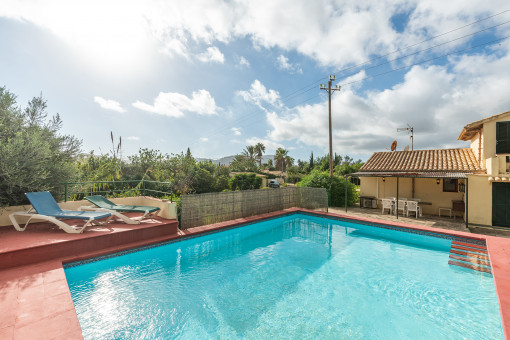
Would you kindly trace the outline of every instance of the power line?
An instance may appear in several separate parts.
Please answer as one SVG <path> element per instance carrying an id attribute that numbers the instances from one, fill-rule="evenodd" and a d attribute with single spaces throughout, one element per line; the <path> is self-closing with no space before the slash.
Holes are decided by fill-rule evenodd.
<path id="1" fill-rule="evenodd" d="M 451 55 L 456 54 L 475 49 L 481 47 L 490 45 L 498 43 L 509 38 L 509 36 L 503 38 L 497 39 L 470 47 L 464 49 L 451 52 L 432 58 L 427 59 L 413 64 L 404 66 L 402 67 L 377 74 L 368 76 L 357 80 L 342 84 L 342 86 L 346 86 L 366 80 L 382 76 L 405 69 L 410 68 L 414 66 L 438 59 Z M 259 111 L 253 111 L 237 119 L 227 128 L 221 127 L 212 131 L 208 135 L 219 132 L 224 131 L 233 127 L 235 123 L 239 123 L 244 120 L 251 118 L 252 114 Z M 296 106 L 315 98 L 319 95 L 317 94 L 302 101 L 295 104 Z M 308 92 L 315 87 L 313 87 L 304 92 L 304 93 Z M 192 144 L 196 144 L 196 142 Z"/>
<path id="2" fill-rule="evenodd" d="M 469 34 L 467 34 L 462 36 L 412 53 L 401 56 L 376 65 L 371 66 L 362 70 L 367 70 L 375 68 L 392 63 L 392 62 L 406 58 L 423 52 L 431 50 L 436 48 L 462 39 L 467 37 L 474 36 L 482 32 L 487 31 L 500 26 L 510 23 L 510 20 Z M 281 102 L 285 103 L 293 98 L 315 89 L 317 84 L 327 77 L 323 77 L 314 82 L 307 86 L 301 88 L 282 98 L 282 99 L 287 98 Z M 461 28 L 459 28 L 436 36 L 432 38 L 428 39 L 416 44 L 410 45 L 404 48 L 385 55 L 380 57 L 374 58 L 366 62 L 358 65 L 364 65 L 376 60 L 381 59 L 382 57 L 390 55 L 399 51 L 407 49 L 411 47 L 416 46 L 424 42 L 429 41 L 436 38 L 457 30 Z M 352 66 L 338 71 L 335 73 L 340 73 L 350 69 L 359 68 L 356 66 Z M 344 77 L 349 77 L 356 74 L 356 72 L 349 74 Z M 488 18 L 474 22 L 476 23 L 487 19 Z M 471 24 L 460 27 L 463 28 L 473 24 Z M 510 9 L 506 11 L 500 13 L 502 13 L 510 11 Z M 496 15 L 490 16 L 492 17 Z"/>
<path id="3" fill-rule="evenodd" d="M 391 73 L 415 66 L 421 64 L 431 61 L 435 60 L 451 55 L 460 53 L 474 49 L 485 46 L 498 43 L 507 39 L 510 38 L 510 35 L 505 37 L 481 44 L 470 47 L 464 49 L 451 52 L 432 58 L 428 59 L 415 63 L 411 65 L 407 65 L 399 68 L 384 72 L 374 75 L 367 76 L 358 80 L 352 81 L 341 85 L 344 86 L 350 85 L 368 79 L 373 78 Z"/>
<path id="4" fill-rule="evenodd" d="M 344 68 L 333 73 L 340 73 L 353 68 L 358 68 L 362 66 L 372 62 L 396 53 L 419 45 L 424 43 L 435 39 L 448 34 L 462 29 L 473 25 L 487 20 L 505 13 L 510 12 L 510 9 L 508 9 L 503 11 L 487 17 L 473 22 L 460 27 L 454 29 L 440 34 L 424 40 L 393 51 L 384 55 L 373 58 L 366 61 L 360 64 L 355 65 L 350 67 Z"/>
<path id="5" fill-rule="evenodd" d="M 388 64 L 392 63 L 392 62 L 412 56 L 421 53 L 441 46 L 446 45 L 452 42 L 471 36 L 473 36 L 481 32 L 500 26 L 510 23 L 510 20 L 503 23 L 484 29 L 471 34 L 469 34 L 456 38 L 440 44 L 423 49 L 403 56 L 389 60 L 383 63 L 378 64 L 367 68 L 362 69 L 367 70 L 371 69 Z M 357 73 L 352 73 L 352 74 L 345 76 L 348 77 L 353 75 Z"/>
<path id="6" fill-rule="evenodd" d="M 485 43 L 470 47 L 464 49 L 451 52 L 432 58 L 427 59 L 413 64 L 404 66 L 402 67 L 377 74 L 368 76 L 357 80 L 342 84 L 342 86 L 348 86 L 365 80 L 374 78 L 382 76 L 405 69 L 410 68 L 414 66 L 438 59 L 451 55 L 456 54 L 475 49 L 481 47 L 490 45 L 498 43 L 509 38 L 510 36 L 506 36 L 506 37 L 490 41 Z M 235 124 L 240 122 L 246 119 L 254 118 L 256 116 L 250 117 L 254 113 L 258 111 L 253 111 L 237 119 L 228 127 L 221 127 L 217 129 L 213 130 L 205 136 L 209 136 L 215 133 L 218 133 L 227 129 L 231 129 Z M 294 105 L 299 105 L 319 96 L 317 94 Z M 195 142 L 190 145 L 194 145 L 199 142 Z"/>
<path id="7" fill-rule="evenodd" d="M 373 58 L 361 64 L 342 69 L 336 72 L 341 72 L 362 66 L 379 59 L 435 39 L 445 35 L 473 25 L 505 13 L 510 12 L 509 9 L 465 25 L 430 38 L 394 51 L 379 57 Z M 439 59 L 450 55 L 459 53 L 498 42 L 502 41 L 510 37 L 508 36 L 503 38 L 494 40 L 461 50 L 456 51 L 415 63 L 410 65 L 362 78 L 358 80 L 343 84 L 345 86 L 353 84 L 368 79 L 374 78 L 395 72 L 430 61 Z M 505 24 L 510 23 L 510 20 L 496 25 L 492 26 L 467 35 L 415 52 L 391 60 L 365 69 L 372 69 L 425 51 L 430 50 L 461 39 L 486 31 Z M 322 77 L 310 84 L 294 91 L 280 98 L 282 104 L 286 103 L 299 95 L 302 95 L 316 88 L 316 84 L 327 77 Z M 207 136 L 230 129 L 235 125 L 245 120 L 251 119 L 253 114 L 259 112 L 254 110 L 232 121 L 229 127 L 222 126 L 211 131 Z M 317 94 L 293 105 L 296 106 L 315 98 L 319 96 Z"/>
<path id="8" fill-rule="evenodd" d="M 331 73 L 334 74 L 341 73 L 352 69 L 356 69 L 373 62 L 374 61 L 381 59 L 401 51 L 403 51 L 416 46 L 462 29 L 490 19 L 508 12 L 510 12 L 510 9 L 508 9 L 484 18 L 459 27 L 432 37 L 421 41 L 393 51 L 381 56 L 376 57 L 359 64 L 343 68 Z M 305 89 L 309 89 L 309 87 L 315 88 L 315 85 L 319 83 L 322 79 L 327 79 L 327 77 L 323 77 L 310 84 L 292 92 L 281 98 L 284 99 L 290 97 L 295 97 L 295 94 Z M 477 34 L 484 31 L 500 26 L 509 22 L 509 21 L 505 22 L 473 33 L 464 37 Z M 434 48 L 459 39 L 461 39 L 457 38 L 448 42 L 437 45 L 428 49 Z M 406 57 L 404 56 L 399 58 Z"/>

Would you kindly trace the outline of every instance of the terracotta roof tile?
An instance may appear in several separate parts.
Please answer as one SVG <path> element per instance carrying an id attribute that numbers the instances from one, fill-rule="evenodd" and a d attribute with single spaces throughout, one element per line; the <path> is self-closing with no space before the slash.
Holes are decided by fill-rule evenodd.
<path id="1" fill-rule="evenodd" d="M 373 154 L 361 168 L 360 172 L 414 171 L 421 172 L 426 171 L 435 172 L 440 171 L 463 172 L 483 172 L 484 170 L 478 163 L 474 154 L 470 148 L 462 149 L 444 149 L 424 150 L 406 151 L 384 152 L 377 152 Z"/>

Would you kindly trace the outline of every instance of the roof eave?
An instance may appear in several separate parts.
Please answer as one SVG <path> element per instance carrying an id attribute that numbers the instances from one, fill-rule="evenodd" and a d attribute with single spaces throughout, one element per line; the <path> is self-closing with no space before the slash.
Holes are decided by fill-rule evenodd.
<path id="1" fill-rule="evenodd" d="M 458 138 L 458 140 L 468 141 L 472 139 L 475 135 L 481 131 L 483 125 L 482 124 L 471 127 L 470 127 L 467 125 L 464 127 Z"/>
<path id="2" fill-rule="evenodd" d="M 464 127 L 464 129 L 469 130 L 475 127 L 481 127 L 484 123 L 489 122 L 494 120 L 499 119 L 507 115 L 510 115 L 510 111 L 508 111 L 488 117 L 482 119 L 468 124 Z"/>
<path id="3" fill-rule="evenodd" d="M 484 171 L 435 171 L 431 172 L 427 171 L 409 171 L 405 172 L 399 171 L 369 171 L 365 172 L 358 172 L 350 174 L 347 176 L 358 177 L 398 177 L 421 178 L 460 178 L 465 178 L 469 175 L 484 173 L 486 172 Z"/>

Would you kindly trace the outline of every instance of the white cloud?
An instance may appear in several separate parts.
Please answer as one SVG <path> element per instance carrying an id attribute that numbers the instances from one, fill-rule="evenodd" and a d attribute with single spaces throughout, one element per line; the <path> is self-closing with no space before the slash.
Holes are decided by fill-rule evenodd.
<path id="1" fill-rule="evenodd" d="M 202 142 L 207 142 L 209 139 L 205 137 L 201 137 L 200 140 Z"/>
<path id="2" fill-rule="evenodd" d="M 268 103 L 274 106 L 281 106 L 280 96 L 278 92 L 272 89 L 268 91 L 264 85 L 258 80 L 255 80 L 251 85 L 250 90 L 248 91 L 241 90 L 236 92 L 237 95 L 242 97 L 245 101 L 253 103 L 261 107 L 263 102 Z"/>
<path id="3" fill-rule="evenodd" d="M 95 96 L 93 101 L 99 104 L 101 108 L 118 112 L 125 112 L 126 110 L 122 108 L 119 102 L 115 101 L 116 100 L 105 99 L 99 96 Z"/>
<path id="4" fill-rule="evenodd" d="M 98 0 L 80 1 L 29 1 L 5 0 L 0 9 L 0 16 L 32 22 L 51 31 L 68 43 L 79 48 L 87 58 L 97 60 L 108 60 L 109 67 L 118 64 L 137 65 L 152 42 L 156 42 L 162 52 L 172 56 L 176 55 L 187 56 L 196 53 L 196 47 L 220 42 L 225 44 L 238 39 L 250 38 L 255 46 L 269 49 L 275 47 L 285 51 L 294 51 L 311 58 L 323 65 L 341 67 L 367 61 L 371 56 L 387 54 L 408 45 L 499 12 L 508 5 L 507 0 L 477 1 L 453 0 L 448 2 L 440 1 L 375 0 L 362 2 L 333 0 L 322 4 L 306 0 L 272 0 L 227 2 L 220 0 L 199 0 L 190 2 L 168 1 L 102 1 Z M 224 57 L 217 47 L 210 47 L 198 57 L 202 60 L 223 63 Z M 393 27 L 392 16 L 402 12 L 410 12 L 410 17 L 403 31 L 398 31 Z M 454 35 L 449 34 L 432 41 L 428 45 L 451 39 Z M 457 33 L 465 34 L 475 32 L 480 27 L 475 25 Z M 465 41 L 460 40 L 443 48 L 452 49 Z M 508 28 L 501 27 L 498 34 L 508 33 Z M 279 61 L 289 63 L 282 54 Z M 208 13 L 197 20 L 198 13 Z M 494 18 L 484 23 L 496 22 L 499 18 Z"/>
<path id="5" fill-rule="evenodd" d="M 136 141 L 140 140 L 140 137 L 136 136 L 129 136 L 125 139 L 129 140 L 133 140 Z"/>
<path id="6" fill-rule="evenodd" d="M 305 0 L 263 0 L 255 2 L 226 2 L 217 0 L 185 2 L 159 2 L 157 8 L 146 14 L 147 20 L 158 41 L 167 48 L 168 54 L 189 54 L 192 47 L 197 44 L 211 44 L 217 41 L 224 43 L 247 37 L 251 39 L 255 47 L 270 48 L 277 47 L 287 51 L 296 51 L 318 61 L 320 64 L 340 66 L 365 60 L 371 55 L 395 49 L 395 42 L 398 35 L 391 27 L 390 18 L 397 7 L 402 6 L 403 2 L 390 0 L 365 2 L 361 5 L 357 2 L 342 2 L 332 1 L 322 5 Z M 208 13 L 200 19 L 196 20 L 196 13 Z"/>
<path id="7" fill-rule="evenodd" d="M 169 92 L 168 93 L 160 92 L 152 105 L 139 101 L 134 102 L 132 105 L 141 110 L 162 115 L 173 117 L 180 117 L 184 116 L 185 112 L 193 112 L 202 115 L 217 115 L 222 108 L 217 107 L 214 99 L 206 89 L 193 92 L 191 98 L 179 93 Z"/>
<path id="8" fill-rule="evenodd" d="M 505 94 L 510 85 L 510 54 L 498 59 L 492 56 L 473 55 L 461 57 L 452 69 L 445 66 L 416 66 L 407 72 L 403 81 L 388 89 L 358 94 L 348 85 L 332 97 L 333 140 L 335 152 L 344 154 L 363 153 L 368 156 L 374 151 L 384 151 L 394 139 L 398 141 L 399 149 L 410 143 L 409 135 L 402 133 L 397 133 L 395 129 L 409 125 L 414 127 L 414 149 L 454 147 L 467 146 L 465 142 L 456 141 L 457 137 L 464 126 L 469 122 L 510 110 L 510 96 Z M 326 100 L 321 103 L 281 109 L 278 113 L 266 112 L 267 121 L 271 128 L 266 138 L 275 142 L 295 141 L 305 145 L 322 147 L 327 153 L 328 141 L 328 106 Z M 508 77 L 501 77 L 502 72 L 508 73 Z M 355 79 L 364 76 L 356 74 Z"/>
<path id="9" fill-rule="evenodd" d="M 224 63 L 225 59 L 224 55 L 221 52 L 218 48 L 214 46 L 215 47 L 208 47 L 206 51 L 207 52 L 202 53 L 197 56 L 198 59 L 203 62 L 211 62 Z"/>
<path id="10" fill-rule="evenodd" d="M 245 57 L 241 56 L 239 60 L 239 66 L 244 66 L 249 68 L 250 67 L 250 63 Z"/>
<path id="11" fill-rule="evenodd" d="M 284 70 L 287 71 L 292 74 L 293 73 L 297 73 L 301 74 L 302 73 L 302 69 L 297 64 L 293 64 L 289 63 L 289 59 L 283 55 L 281 55 L 277 57 L 277 66 L 280 70 Z"/>
<path id="12" fill-rule="evenodd" d="M 238 136 L 242 134 L 241 133 L 240 128 L 234 127 L 232 127 L 231 130 L 234 134 L 234 135 Z"/>
<path id="13" fill-rule="evenodd" d="M 6 0 L 0 8 L 0 16 L 31 22 L 48 29 L 71 45 L 79 48 L 86 59 L 107 60 L 110 67 L 120 64 L 127 66 L 138 65 L 153 42 L 159 46 L 159 50 L 169 55 L 189 56 L 196 53 L 197 46 L 210 45 L 219 42 L 226 44 L 234 40 L 248 38 L 256 46 L 269 49 L 275 47 L 285 51 L 294 51 L 313 59 L 323 65 L 341 67 L 365 61 L 372 56 L 386 54 L 408 45 L 499 12 L 508 6 L 508 0 L 476 1 L 454 0 L 446 2 L 437 1 L 375 0 L 361 2 L 333 0 L 322 3 L 306 0 L 271 0 L 226 2 L 221 0 L 171 1 L 149 1 L 112 0 L 107 2 L 98 0 L 78 1 L 28 1 Z M 224 57 L 217 47 L 209 47 L 199 58 L 208 61 L 224 63 Z M 402 32 L 395 30 L 391 20 L 394 15 L 403 12 L 410 12 L 410 18 Z M 446 35 L 427 44 L 433 44 L 451 39 L 453 35 Z M 464 30 L 462 34 L 476 31 L 480 27 L 475 25 Z M 450 49 L 462 44 L 461 40 L 444 48 Z M 500 27 L 500 35 L 509 28 Z M 497 22 L 498 18 L 494 18 L 484 23 Z"/>
<path id="14" fill-rule="evenodd" d="M 359 72 L 340 81 L 339 83 L 344 84 L 341 90 L 346 90 L 344 89 L 350 88 L 359 89 L 363 84 L 364 79 L 367 75 L 365 70 L 363 70 Z"/>

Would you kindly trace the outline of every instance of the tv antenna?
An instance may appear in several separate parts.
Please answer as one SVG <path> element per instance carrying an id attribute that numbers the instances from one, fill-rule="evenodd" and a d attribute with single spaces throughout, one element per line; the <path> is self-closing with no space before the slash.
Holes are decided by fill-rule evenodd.
<path id="1" fill-rule="evenodd" d="M 397 128 L 397 132 L 403 131 L 407 131 L 410 135 L 411 143 L 411 149 L 413 152 L 414 148 L 414 128 L 407 124 L 408 127 L 406 128 Z"/>

